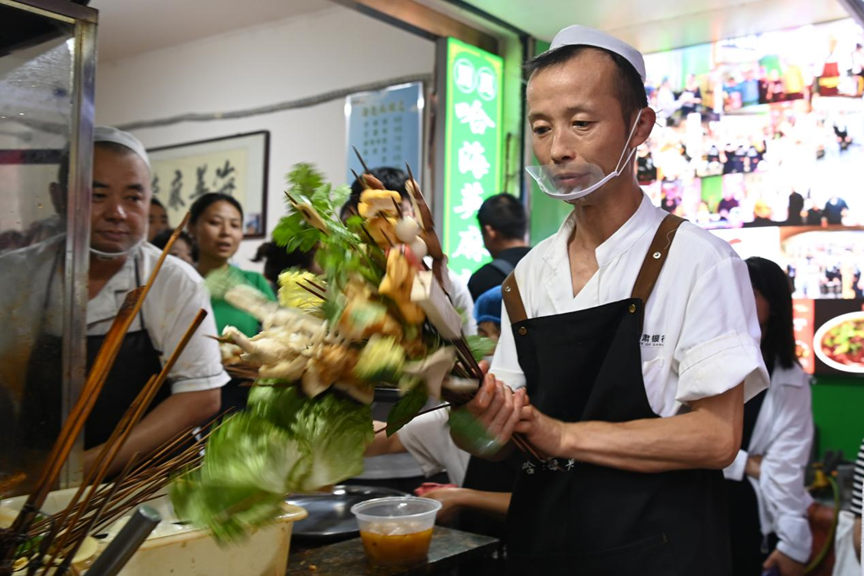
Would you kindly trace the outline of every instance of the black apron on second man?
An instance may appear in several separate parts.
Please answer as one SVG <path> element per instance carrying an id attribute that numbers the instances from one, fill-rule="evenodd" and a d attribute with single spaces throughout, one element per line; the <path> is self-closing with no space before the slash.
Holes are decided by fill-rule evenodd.
<path id="1" fill-rule="evenodd" d="M 159 373 L 162 368 L 160 354 L 154 346 L 144 323 L 143 312 L 139 314 L 140 330 L 128 332 L 124 338 L 119 353 L 93 409 L 85 425 L 84 448 L 88 449 L 105 442 L 126 411 L 152 375 Z M 27 371 L 26 388 L 22 405 L 22 420 L 23 440 L 25 444 L 36 438 L 40 444 L 49 441 L 53 444 L 60 430 L 62 409 L 62 338 L 45 333 L 43 329 L 33 348 Z M 86 337 L 87 367 L 88 373 L 105 339 L 104 335 Z M 149 407 L 148 412 L 171 395 L 171 383 L 166 381 L 157 393 Z M 141 285 L 137 258 L 134 264 L 136 287 Z M 30 447 L 39 450 L 50 449 L 50 445 Z M 50 434 L 43 430 L 45 426 L 56 427 Z M 42 312 L 47 314 L 48 304 L 47 300 Z M 56 265 L 50 282 L 58 271 Z M 48 295 L 51 287 L 49 282 Z"/>
<path id="2" fill-rule="evenodd" d="M 730 572 L 727 515 L 722 473 L 717 470 L 686 470 L 651 474 L 626 471 L 558 458 L 544 464 L 526 460 L 517 481 L 508 517 L 508 549 L 511 569 L 517 574 L 654 575 L 677 575 L 728 576 Z M 654 238 L 629 299 L 566 314 L 528 318 L 513 275 L 503 285 L 505 304 L 510 317 L 519 360 L 532 404 L 548 416 L 568 422 L 592 421 L 623 422 L 658 417 L 650 407 L 643 382 L 640 342 L 645 304 L 659 275 L 681 219 L 670 215 L 663 221 Z"/>

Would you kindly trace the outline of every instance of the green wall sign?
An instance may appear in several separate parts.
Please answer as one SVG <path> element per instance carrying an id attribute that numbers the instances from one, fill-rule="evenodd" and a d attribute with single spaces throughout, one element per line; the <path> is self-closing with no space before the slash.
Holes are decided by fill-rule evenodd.
<path id="1" fill-rule="evenodd" d="M 439 77 L 439 86 L 444 86 L 440 117 L 444 119 L 442 173 L 439 169 L 442 195 L 437 198 L 437 219 L 441 227 L 444 252 L 449 256 L 449 269 L 467 282 L 471 274 L 490 258 L 484 247 L 476 215 L 484 199 L 501 192 L 502 162 L 502 104 L 503 58 L 451 38 L 441 41 L 440 49 L 447 52 L 439 61 L 446 62 L 446 79 Z"/>

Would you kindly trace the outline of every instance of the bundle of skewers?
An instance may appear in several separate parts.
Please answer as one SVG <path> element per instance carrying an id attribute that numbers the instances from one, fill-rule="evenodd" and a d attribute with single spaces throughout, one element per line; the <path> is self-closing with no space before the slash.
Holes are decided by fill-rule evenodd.
<path id="1" fill-rule="evenodd" d="M 165 487 L 171 477 L 190 467 L 200 465 L 202 440 L 192 440 L 191 430 L 180 434 L 144 460 L 134 456 L 121 467 L 115 462 L 134 426 L 141 420 L 171 369 L 206 315 L 204 309 L 200 311 L 159 374 L 154 374 L 125 413 L 98 455 L 66 508 L 52 515 L 44 515 L 40 512 L 73 448 L 113 366 L 127 331 L 142 305 L 173 243 L 188 220 L 188 215 L 171 237 L 146 284 L 128 294 L 99 351 L 81 395 L 71 410 L 50 453 L 41 477 L 10 527 L 0 530 L 0 574 L 63 574 L 75 570 L 71 562 L 87 538 L 131 511 L 140 504 L 156 497 Z M 103 483 L 120 467 L 110 484 Z"/>
<path id="2" fill-rule="evenodd" d="M 214 294 L 259 319 L 262 330 L 252 338 L 227 325 L 219 338 L 224 363 L 233 376 L 252 381 L 247 409 L 226 420 L 210 440 L 201 467 L 180 478 L 171 489 L 175 509 L 182 517 L 209 528 L 220 541 L 241 538 L 255 527 L 276 519 L 286 493 L 315 491 L 362 473 L 364 448 L 379 433 L 393 434 L 423 411 L 430 399 L 437 401 L 436 410 L 452 407 L 450 425 L 464 436 L 489 436 L 465 411 L 456 409 L 471 400 L 484 376 L 478 361 L 489 353 L 492 343 L 480 337 L 462 335 L 462 317 L 452 304 L 446 262 L 429 209 L 409 166 L 407 188 L 415 216 L 405 213 L 399 193 L 387 189 L 367 171 L 357 178 L 365 185 L 355 212 L 343 222 L 338 215 L 350 189 L 331 187 L 310 165 L 300 164 L 290 174 L 286 199 L 290 212 L 273 232 L 274 240 L 290 251 L 315 249 L 321 275 L 302 270 L 286 270 L 280 277 L 279 303 L 273 302 L 250 286 L 232 280 L 230 273 L 210 275 L 206 281 Z M 373 432 L 370 406 L 377 387 L 397 388 L 402 396 L 388 415 L 386 428 Z M 534 457 L 539 457 L 523 439 L 515 438 L 516 445 Z M 494 443 L 494 438 L 478 438 L 478 445 Z"/>

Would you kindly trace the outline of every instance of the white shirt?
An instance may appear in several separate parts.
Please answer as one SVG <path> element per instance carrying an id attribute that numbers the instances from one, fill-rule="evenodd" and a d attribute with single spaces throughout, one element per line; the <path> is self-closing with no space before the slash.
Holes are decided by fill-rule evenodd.
<path id="1" fill-rule="evenodd" d="M 801 563 L 806 563 L 810 556 L 812 545 L 812 537 L 806 512 L 813 501 L 804 485 L 804 477 L 813 441 L 814 427 L 811 406 L 811 393 L 808 375 L 797 365 L 789 369 L 776 367 L 754 428 L 748 450 L 740 450 L 734 462 L 723 471 L 727 479 L 740 481 L 744 478 L 747 459 L 751 455 L 763 455 L 759 480 L 747 476 L 757 496 L 761 528 L 764 534 L 775 533 L 779 540 L 777 548 L 784 554 Z"/>
<path id="2" fill-rule="evenodd" d="M 643 379 L 650 407 L 658 416 L 667 417 L 677 414 L 683 404 L 721 394 L 745 382 L 745 401 L 767 387 L 768 379 L 759 347 L 760 335 L 753 294 L 746 267 L 728 243 L 685 221 L 679 228 L 661 273 L 646 306 L 641 351 Z M 528 318 L 570 313 L 630 298 L 635 281 L 651 242 L 666 213 L 653 205 L 644 193 L 642 202 L 632 217 L 595 251 L 599 269 L 577 296 L 573 296 L 567 243 L 576 222 L 571 214 L 556 234 L 542 242 L 520 261 L 514 271 Z M 525 377 L 520 367 L 507 310 L 503 307 L 501 334 L 490 371 L 514 389 L 525 386 Z"/>
<path id="3" fill-rule="evenodd" d="M 173 393 L 199 391 L 221 387 L 230 380 L 222 365 L 217 342 L 207 336 L 217 335 L 209 294 L 200 275 L 190 265 L 170 255 L 165 261 L 143 304 L 141 311 L 130 327 L 130 332 L 141 329 L 141 315 L 153 345 L 162 355 L 163 364 L 173 352 L 197 313 L 202 307 L 208 315 L 191 339 L 169 374 Z M 87 336 L 102 335 L 107 333 L 128 292 L 136 287 L 134 264 L 138 262 L 141 286 L 145 284 L 162 251 L 146 242 L 127 258 L 123 266 L 87 305 Z"/>
<path id="4" fill-rule="evenodd" d="M 474 308 L 474 302 L 467 285 L 459 276 L 455 275 L 452 271 L 448 271 L 451 286 L 450 291 L 450 295 L 451 301 L 454 307 L 460 314 L 462 318 L 462 330 L 464 335 L 477 335 L 477 327 L 473 312 Z"/>
<path id="5" fill-rule="evenodd" d="M 447 423 L 449 418 L 449 410 L 441 409 L 416 417 L 397 432 L 399 439 L 408 452 L 419 465 L 425 476 L 429 477 L 446 470 L 451 482 L 459 486 L 463 485 L 470 455 L 456 446 L 451 437 Z"/>
<path id="6" fill-rule="evenodd" d="M 129 332 L 141 330 L 141 315 L 153 345 L 162 355 L 163 364 L 174 350 L 200 308 L 206 309 L 208 314 L 169 374 L 173 393 L 205 390 L 220 387 L 231 379 L 223 369 L 217 342 L 205 336 L 217 334 L 209 296 L 199 274 L 189 264 L 169 255 L 144 302 L 140 314 L 133 320 Z M 3 255 L 0 259 L 0 296 L 0 317 L 15 326 L 16 331 L 0 331 L 0 352 L 19 348 L 27 355 L 38 335 L 40 322 L 45 319 L 45 333 L 61 336 L 63 325 L 63 270 L 55 267 L 58 250 L 65 248 L 65 236 L 59 236 L 48 241 Z M 87 336 L 99 336 L 107 333 L 127 293 L 134 288 L 136 280 L 133 266 L 137 255 L 141 285 L 145 284 L 162 251 L 146 243 L 128 257 L 123 266 L 87 305 Z M 46 290 L 49 284 L 51 291 L 46 300 Z"/>

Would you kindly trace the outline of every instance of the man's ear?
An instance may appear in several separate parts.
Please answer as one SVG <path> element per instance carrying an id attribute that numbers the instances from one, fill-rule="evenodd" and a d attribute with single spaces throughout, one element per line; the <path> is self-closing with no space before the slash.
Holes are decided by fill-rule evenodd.
<path id="1" fill-rule="evenodd" d="M 643 109 L 633 135 L 631 145 L 635 147 L 640 145 L 647 141 L 656 122 L 656 113 L 650 106 Z"/>
<path id="2" fill-rule="evenodd" d="M 482 228 L 485 233 L 486 237 L 489 241 L 493 241 L 497 240 L 498 234 L 496 230 L 489 225 L 484 225 Z"/>

